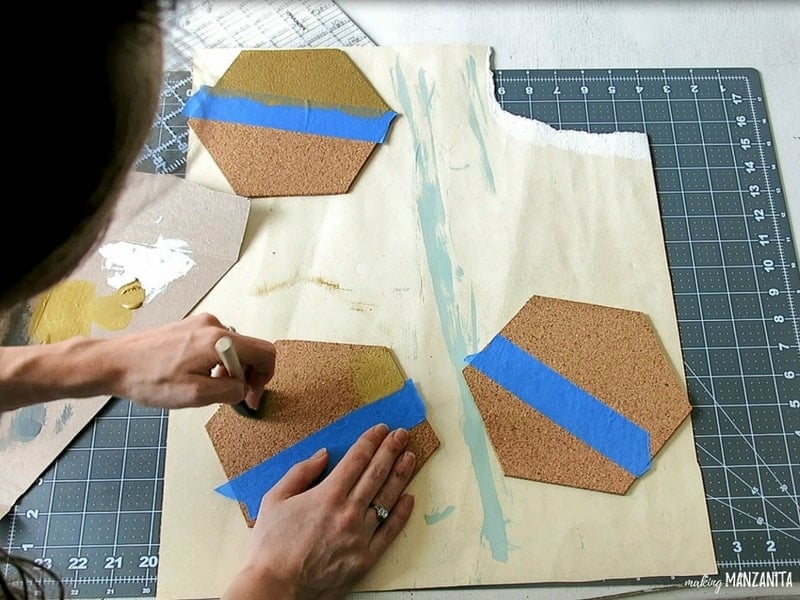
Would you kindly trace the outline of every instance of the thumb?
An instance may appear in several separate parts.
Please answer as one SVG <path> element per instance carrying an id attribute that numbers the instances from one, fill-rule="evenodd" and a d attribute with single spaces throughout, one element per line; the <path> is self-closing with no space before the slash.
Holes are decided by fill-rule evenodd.
<path id="1" fill-rule="evenodd" d="M 324 471 L 328 461 L 328 454 L 327 449 L 322 448 L 311 457 L 294 465 L 275 485 L 272 490 L 271 494 L 275 494 L 279 499 L 285 499 L 303 492 L 309 489 L 316 480 L 321 476 Z"/>

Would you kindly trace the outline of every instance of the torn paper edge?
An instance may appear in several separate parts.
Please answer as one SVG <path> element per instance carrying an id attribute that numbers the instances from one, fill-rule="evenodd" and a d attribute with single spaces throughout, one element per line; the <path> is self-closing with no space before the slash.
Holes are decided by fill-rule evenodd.
<path id="1" fill-rule="evenodd" d="M 486 53 L 485 68 L 488 74 L 486 90 L 490 114 L 503 131 L 513 138 L 583 154 L 625 158 L 651 160 L 647 134 L 643 133 L 629 132 L 595 133 L 573 130 L 559 130 L 542 121 L 512 114 L 502 108 L 495 95 L 494 77 L 491 67 L 493 49 L 489 47 Z"/>

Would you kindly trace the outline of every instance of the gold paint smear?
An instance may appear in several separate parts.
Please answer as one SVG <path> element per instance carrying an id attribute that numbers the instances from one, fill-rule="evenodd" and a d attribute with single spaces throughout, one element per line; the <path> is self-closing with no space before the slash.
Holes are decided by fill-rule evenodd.
<path id="1" fill-rule="evenodd" d="M 344 51 L 336 49 L 294 49 L 290 50 L 243 50 L 218 81 L 216 87 L 256 94 L 268 94 L 295 97 L 323 103 L 366 107 L 383 112 L 390 108 Z"/>
<path id="2" fill-rule="evenodd" d="M 350 357 L 350 366 L 353 376 L 354 387 L 363 405 L 375 401 L 400 389 L 404 383 L 404 377 L 388 348 L 380 346 L 361 348 Z"/>
<path id="3" fill-rule="evenodd" d="M 120 287 L 117 292 L 121 299 L 121 303 L 122 307 L 132 310 L 138 309 L 144 304 L 145 298 L 145 292 L 139 280 L 135 278 L 133 281 Z"/>
<path id="4" fill-rule="evenodd" d="M 78 336 L 90 336 L 93 323 L 106 330 L 116 331 L 126 328 L 131 322 L 134 309 L 141 307 L 144 301 L 144 292 L 139 281 L 135 280 L 106 296 L 97 296 L 95 285 L 88 281 L 75 279 L 65 281 L 53 287 L 41 295 L 35 303 L 29 328 L 29 339 L 34 343 L 54 343 Z"/>
<path id="5" fill-rule="evenodd" d="M 91 282 L 80 280 L 68 280 L 53 287 L 39 296 L 33 308 L 29 329 L 29 337 L 32 342 L 39 343 L 55 343 L 78 335 L 89 335 L 91 331 L 91 321 L 88 316 L 88 309 L 96 294 L 95 286 Z"/>

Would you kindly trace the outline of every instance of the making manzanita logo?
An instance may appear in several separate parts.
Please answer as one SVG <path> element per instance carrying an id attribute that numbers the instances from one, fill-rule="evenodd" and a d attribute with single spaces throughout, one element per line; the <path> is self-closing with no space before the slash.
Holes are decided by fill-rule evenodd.
<path id="1" fill-rule="evenodd" d="M 689 579 L 685 580 L 684 584 L 686 587 L 701 588 L 714 588 L 715 593 L 719 593 L 723 584 L 721 579 L 709 577 L 708 575 L 704 575 L 699 579 Z"/>
<path id="2" fill-rule="evenodd" d="M 723 574 L 725 579 L 704 575 L 698 579 L 688 579 L 683 582 L 686 587 L 699 588 L 713 588 L 715 593 L 719 593 L 722 587 L 745 588 L 766 588 L 793 587 L 791 571 L 742 571 Z"/>
<path id="3" fill-rule="evenodd" d="M 742 572 L 725 573 L 725 583 L 726 587 L 792 587 L 792 571 L 740 571 Z"/>

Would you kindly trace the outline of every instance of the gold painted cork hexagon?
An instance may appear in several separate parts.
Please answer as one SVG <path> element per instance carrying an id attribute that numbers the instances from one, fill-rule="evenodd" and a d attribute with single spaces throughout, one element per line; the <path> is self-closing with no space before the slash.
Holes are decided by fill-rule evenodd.
<path id="1" fill-rule="evenodd" d="M 534 295 L 500 332 L 503 337 L 556 373 L 649 433 L 650 456 L 654 457 L 691 411 L 686 390 L 673 368 L 647 315 L 640 312 Z M 468 363 L 463 371 L 505 476 L 625 495 L 636 477 Z"/>
<path id="2" fill-rule="evenodd" d="M 241 415 L 229 405 L 222 405 L 207 422 L 206 429 L 228 480 L 233 479 L 361 406 L 381 399 L 401 389 L 406 380 L 390 349 L 382 346 L 295 340 L 279 340 L 275 342 L 278 366 L 274 377 L 268 384 L 263 405 L 256 418 Z M 441 444 L 428 422 L 425 420 L 410 429 L 407 449 L 416 454 L 415 474 Z M 243 506 L 242 511 L 248 526 L 255 524 Z"/>
<path id="3" fill-rule="evenodd" d="M 294 49 L 290 50 L 242 50 L 215 86 L 203 86 L 190 97 L 184 109 L 190 126 L 237 194 L 250 197 L 339 194 L 346 193 L 378 144 L 384 141 L 396 112 L 392 111 L 346 53 L 337 49 Z"/>

